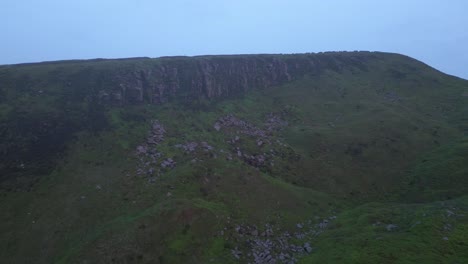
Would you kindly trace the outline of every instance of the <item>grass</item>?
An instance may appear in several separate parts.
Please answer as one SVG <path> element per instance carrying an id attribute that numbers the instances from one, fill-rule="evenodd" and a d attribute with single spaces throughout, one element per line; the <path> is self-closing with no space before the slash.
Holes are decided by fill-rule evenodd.
<path id="1" fill-rule="evenodd" d="M 313 243 L 316 248 L 315 253 L 302 259 L 300 263 L 315 263 L 320 261 L 342 263 L 460 263 L 466 262 L 468 256 L 465 252 L 466 246 L 464 240 L 467 236 L 462 234 L 466 229 L 467 218 L 463 215 L 448 217 L 447 211 L 455 206 L 459 210 L 466 211 L 466 196 L 447 203 L 407 204 L 387 204 L 375 203 L 365 204 L 352 209 L 346 210 L 340 214 L 330 231 L 322 235 Z M 399 226 L 394 230 L 388 231 L 386 227 L 389 223 Z M 448 223 L 452 224 L 450 230 L 443 229 Z"/>
<path id="2" fill-rule="evenodd" d="M 468 146 L 466 136 L 458 141 L 437 148 L 431 152 L 421 157 L 416 163 L 408 175 L 403 187 L 407 190 L 404 196 L 404 200 L 425 201 L 451 199 L 466 193 L 468 170 L 465 165 L 468 164 Z"/>
<path id="3" fill-rule="evenodd" d="M 231 57 L 166 58 L 158 60 L 141 59 L 85 62 L 74 61 L 58 63 L 2 67 L 0 93 L 6 96 L 0 103 L 1 153 L 10 153 L 12 146 L 20 146 L 16 157 L 3 156 L 0 169 L 15 180 L 21 176 L 34 187 L 27 192 L 18 187 L 20 181 L 2 181 L 0 208 L 0 260 L 9 263 L 81 263 L 85 261 L 111 263 L 236 263 L 230 250 L 239 245 L 230 230 L 237 224 L 264 226 L 267 222 L 284 231 L 294 230 L 296 224 L 317 217 L 338 216 L 325 233 L 310 239 L 315 252 L 300 259 L 300 263 L 461 263 L 467 261 L 467 220 L 468 200 L 466 196 L 467 160 L 466 121 L 468 98 L 460 96 L 466 89 L 466 81 L 441 74 L 430 68 L 400 56 L 371 54 L 375 59 L 349 54 L 333 56 L 318 54 L 323 60 L 342 60 L 349 66 L 313 72 L 278 86 L 255 90 L 220 100 L 201 100 L 188 103 L 178 97 L 163 105 L 101 106 L 85 96 L 111 85 L 109 78 L 116 72 L 155 67 L 167 61 L 190 68 L 200 61 L 211 59 L 221 62 Z M 286 128 L 271 135 L 271 140 L 284 143 L 259 149 L 254 137 L 243 135 L 237 146 L 249 154 L 259 154 L 273 150 L 278 152 L 272 168 L 255 168 L 236 158 L 230 162 L 220 150 L 234 152 L 234 147 L 227 142 L 235 135 L 235 130 L 225 133 L 215 131 L 213 124 L 219 118 L 230 113 L 262 129 L 267 113 L 278 113 L 290 123 Z M 175 158 L 178 166 L 165 172 L 153 183 L 136 174 L 137 161 L 133 150 L 145 141 L 151 120 L 159 120 L 166 128 L 165 140 L 158 147 L 164 158 Z M 174 145 L 205 141 L 216 149 L 215 155 L 199 150 L 188 155 Z M 30 155 L 28 160 L 18 159 L 38 146 L 53 145 L 61 146 L 41 155 Z M 24 162 L 29 169 L 19 170 L 19 162 Z M 388 224 L 398 225 L 398 229 L 387 231 Z M 38 121 L 52 124 L 35 126 Z M 448 210 L 457 214 L 448 216 Z"/>

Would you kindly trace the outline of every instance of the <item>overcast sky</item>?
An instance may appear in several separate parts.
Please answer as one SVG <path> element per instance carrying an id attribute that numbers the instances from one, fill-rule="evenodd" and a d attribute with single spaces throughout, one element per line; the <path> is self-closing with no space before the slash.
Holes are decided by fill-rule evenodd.
<path id="1" fill-rule="evenodd" d="M 0 64 L 72 59 L 133 57 L 142 56 L 152 57 L 178 55 L 269 53 L 293 53 L 347 50 L 363 50 L 397 52 L 416 58 L 442 71 L 468 79 L 468 0 L 268 0 L 91 0 L 0 0 Z"/>

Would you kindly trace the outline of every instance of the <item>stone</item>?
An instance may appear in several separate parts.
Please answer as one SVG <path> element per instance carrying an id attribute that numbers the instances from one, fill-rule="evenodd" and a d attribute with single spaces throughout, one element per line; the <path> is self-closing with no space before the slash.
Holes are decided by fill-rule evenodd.
<path id="1" fill-rule="evenodd" d="M 397 225 L 393 224 L 389 224 L 386 226 L 386 230 L 390 232 L 395 230 L 399 227 Z"/>
<path id="2" fill-rule="evenodd" d="M 240 258 L 242 254 L 242 253 L 236 246 L 236 248 L 231 250 L 232 255 L 237 259 L 241 259 Z"/>
<path id="3" fill-rule="evenodd" d="M 169 158 L 161 162 L 160 166 L 163 168 L 169 168 L 171 169 L 175 167 L 176 163 L 173 159 Z"/>
<path id="4" fill-rule="evenodd" d="M 149 178 L 148 179 L 148 183 L 155 183 L 156 182 L 156 178 L 155 177 L 151 177 Z"/>
<path id="5" fill-rule="evenodd" d="M 142 154 L 146 154 L 147 152 L 147 147 L 145 146 L 141 146 L 143 145 L 137 147 L 137 154 L 142 155 Z"/>
<path id="6" fill-rule="evenodd" d="M 320 229 L 325 229 L 327 227 L 328 223 L 329 222 L 322 221 L 324 222 L 319 223 L 319 225 L 318 225 Z"/>
<path id="7" fill-rule="evenodd" d="M 306 243 L 305 243 L 303 247 L 306 253 L 310 253 L 312 252 L 312 248 L 308 242 Z"/>

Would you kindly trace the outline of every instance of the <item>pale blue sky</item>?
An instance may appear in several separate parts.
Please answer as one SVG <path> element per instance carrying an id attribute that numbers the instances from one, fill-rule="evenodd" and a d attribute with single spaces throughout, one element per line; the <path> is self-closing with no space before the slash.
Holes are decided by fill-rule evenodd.
<path id="1" fill-rule="evenodd" d="M 152 57 L 178 55 L 267 53 L 294 53 L 345 50 L 376 50 L 402 53 L 423 61 L 447 73 L 468 78 L 468 0 L 282 0 L 235 0 L 231 1 L 211 0 L 0 0 L 0 64 L 70 59 L 111 58 L 145 56 Z"/>

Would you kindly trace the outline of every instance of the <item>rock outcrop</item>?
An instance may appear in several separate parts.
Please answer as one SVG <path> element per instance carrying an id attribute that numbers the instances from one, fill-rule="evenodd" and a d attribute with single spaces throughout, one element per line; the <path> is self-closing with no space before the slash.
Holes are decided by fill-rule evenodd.
<path id="1" fill-rule="evenodd" d="M 111 69 L 102 88 L 98 93 L 99 101 L 122 105 L 127 104 L 144 103 L 159 104 L 175 98 L 188 100 L 221 98 L 241 94 L 253 89 L 263 89 L 285 83 L 308 74 L 315 75 L 327 70 L 342 71 L 347 67 L 355 69 L 366 70 L 365 62 L 375 57 L 375 53 L 365 52 L 352 52 L 348 53 L 329 53 L 286 55 L 247 55 L 180 57 L 166 57 L 154 59 L 148 59 L 139 63 L 130 60 L 123 65 L 121 69 Z"/>

